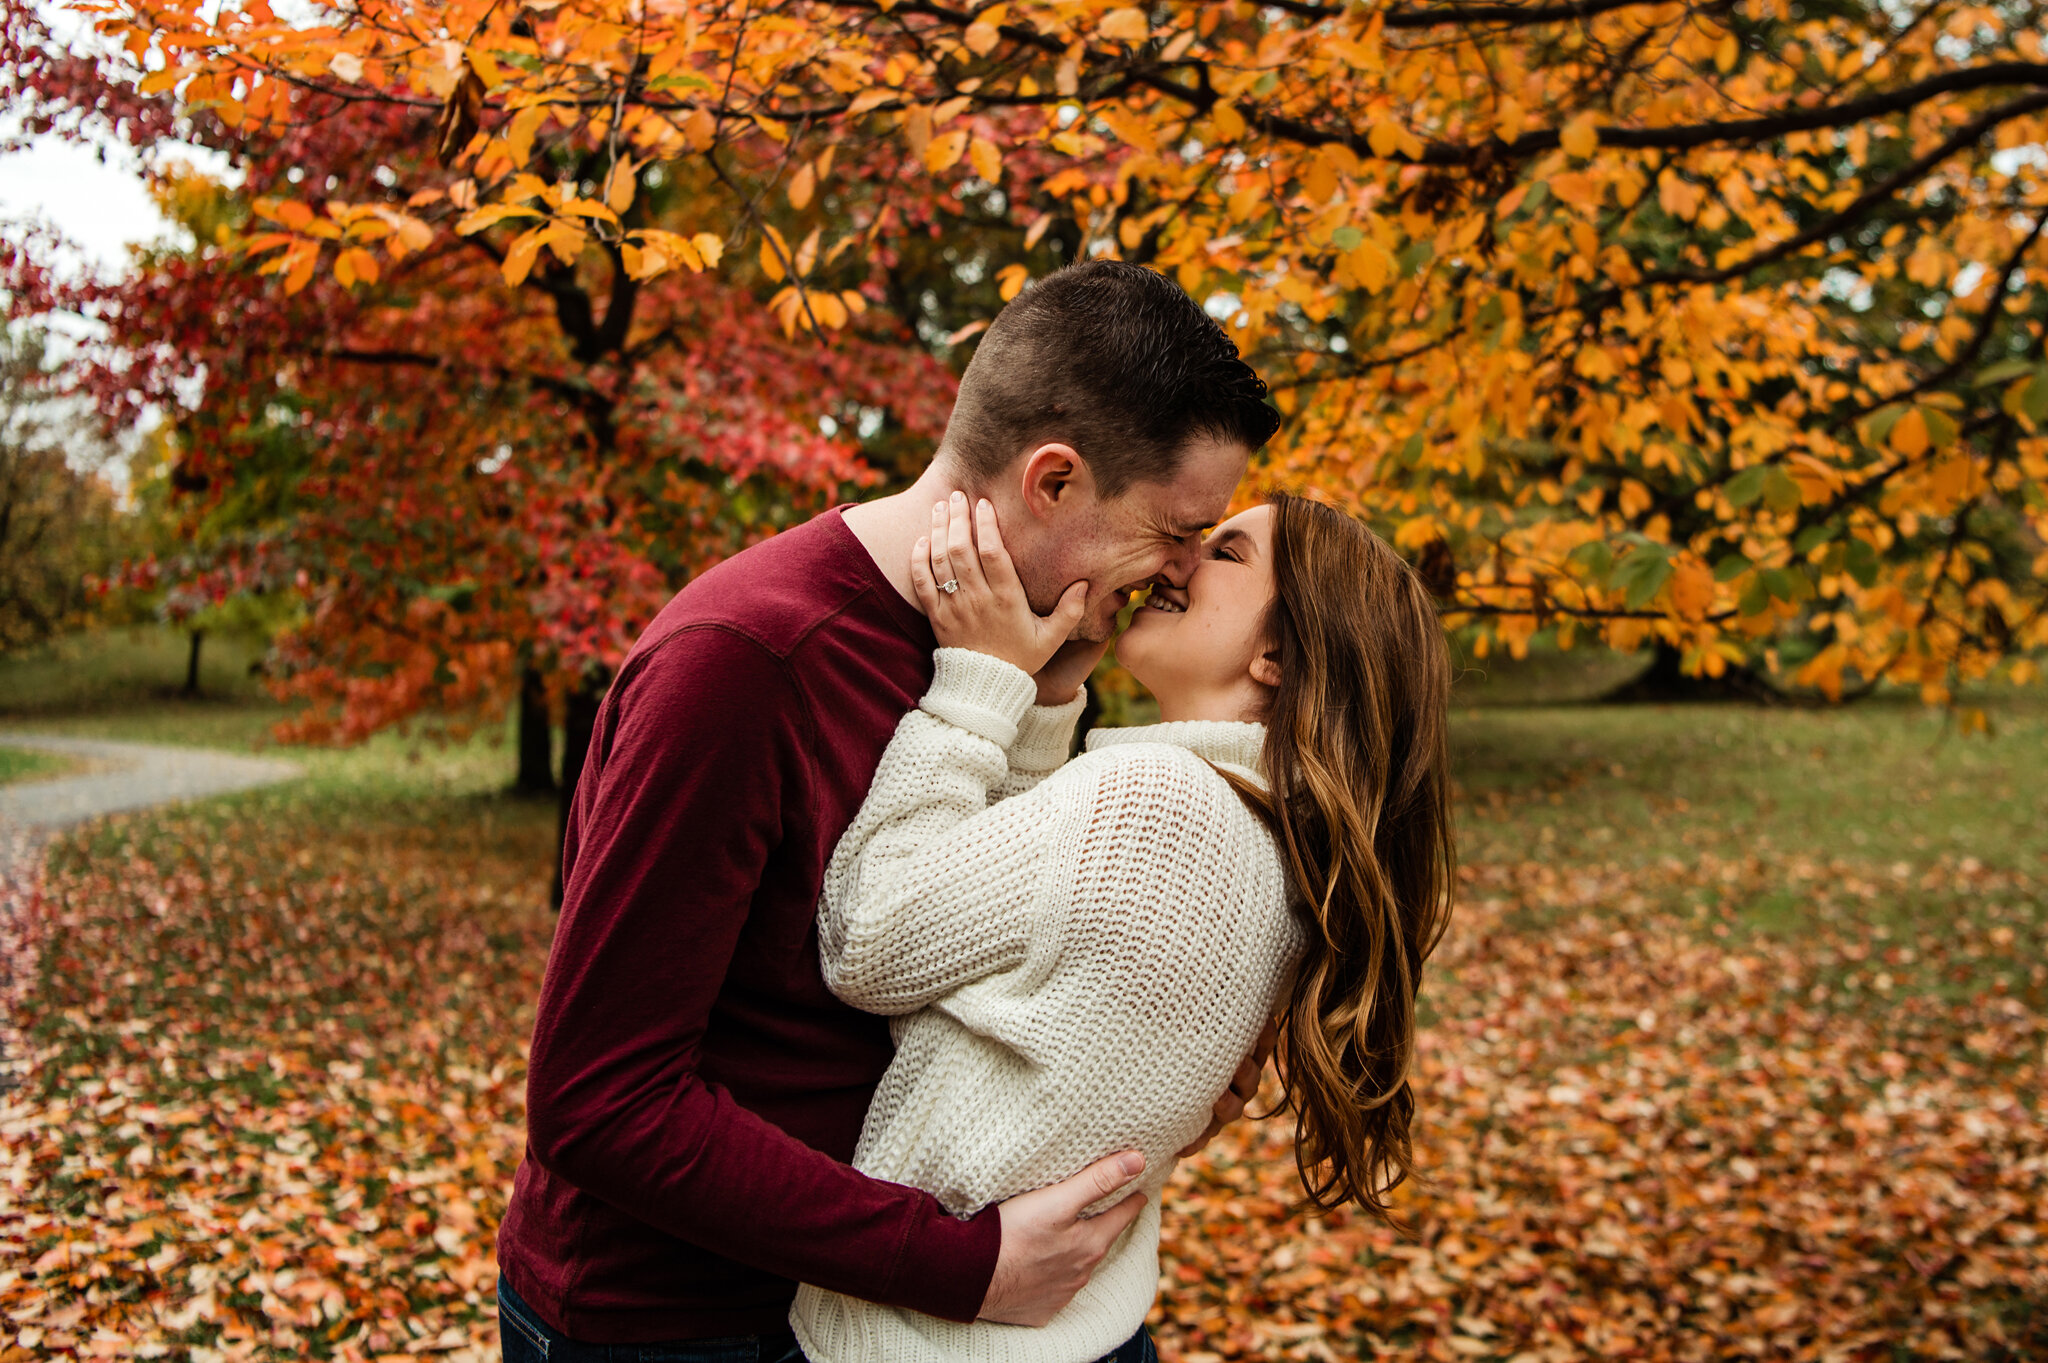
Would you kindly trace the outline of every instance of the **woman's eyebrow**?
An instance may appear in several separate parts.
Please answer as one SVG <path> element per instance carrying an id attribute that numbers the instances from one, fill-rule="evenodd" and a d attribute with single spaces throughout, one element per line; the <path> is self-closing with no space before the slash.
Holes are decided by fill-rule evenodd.
<path id="1" fill-rule="evenodd" d="M 1205 548 L 1218 549 L 1228 546 L 1243 545 L 1249 546 L 1250 542 L 1249 537 L 1241 530 L 1233 527 L 1219 532 L 1206 542 Z"/>

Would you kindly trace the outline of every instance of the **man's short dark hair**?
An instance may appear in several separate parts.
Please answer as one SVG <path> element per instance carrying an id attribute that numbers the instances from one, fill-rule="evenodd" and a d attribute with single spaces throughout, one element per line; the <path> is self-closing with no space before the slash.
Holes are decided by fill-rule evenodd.
<path id="1" fill-rule="evenodd" d="M 1275 432 L 1280 418 L 1265 400 L 1267 389 L 1218 324 L 1175 282 L 1141 265 L 1097 259 L 1068 266 L 1039 281 L 1005 307 L 983 336 L 966 372 L 941 446 L 975 482 L 994 479 L 1022 454 L 1052 440 L 1069 444 L 1087 461 L 1102 495 L 1114 498 L 1135 482 L 1171 480 L 1191 440 L 1204 437 L 1260 448 Z"/>

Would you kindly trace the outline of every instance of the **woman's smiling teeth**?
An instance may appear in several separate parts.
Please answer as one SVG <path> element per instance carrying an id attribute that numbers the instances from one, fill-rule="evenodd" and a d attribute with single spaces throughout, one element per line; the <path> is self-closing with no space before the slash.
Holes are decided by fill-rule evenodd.
<path id="1" fill-rule="evenodd" d="M 1169 613 L 1184 613 L 1186 609 L 1185 601 L 1176 599 L 1177 594 L 1165 587 L 1155 587 L 1149 595 L 1146 605 L 1150 608 Z"/>

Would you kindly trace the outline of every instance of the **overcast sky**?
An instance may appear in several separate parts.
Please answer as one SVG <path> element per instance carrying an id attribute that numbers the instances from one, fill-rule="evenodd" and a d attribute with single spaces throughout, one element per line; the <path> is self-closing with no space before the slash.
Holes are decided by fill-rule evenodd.
<path id="1" fill-rule="evenodd" d="M 38 220 L 57 229 L 76 246 L 78 260 L 100 270 L 119 270 L 126 264 L 128 245 L 155 239 L 167 226 L 147 191 L 140 161 L 123 146 L 89 147 L 54 137 L 41 137 L 29 149 L 0 156 L 0 233 L 17 236 L 23 223 Z M 93 41 L 83 16 L 44 0 L 39 7 L 55 32 L 74 45 Z M 0 115 L 0 132 L 12 134 L 17 126 L 11 116 Z"/>

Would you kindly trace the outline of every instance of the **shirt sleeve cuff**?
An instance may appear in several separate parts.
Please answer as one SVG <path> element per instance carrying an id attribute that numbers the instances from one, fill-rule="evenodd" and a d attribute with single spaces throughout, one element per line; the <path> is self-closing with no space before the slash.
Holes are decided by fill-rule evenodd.
<path id="1" fill-rule="evenodd" d="M 991 1205 L 964 1221 L 942 1214 L 934 1219 L 903 1262 L 903 1291 L 891 1304 L 963 1324 L 975 1320 L 987 1295 L 1002 1245 L 999 1206 Z"/>
<path id="2" fill-rule="evenodd" d="M 1031 676 L 1014 665 L 991 656 L 966 649 L 942 648 L 936 650 L 934 680 L 919 704 L 922 709 L 940 719 L 978 735 L 1007 750 L 1018 737 L 1019 726 L 1036 697 L 1036 685 Z"/>
<path id="3" fill-rule="evenodd" d="M 1078 688 L 1074 697 L 1067 703 L 1055 706 L 1032 705 L 1019 724 L 1017 738 L 1008 751 L 1011 769 L 1022 772 L 1048 773 L 1063 765 L 1070 754 L 1074 731 L 1086 704 L 1087 694 L 1085 688 Z"/>

